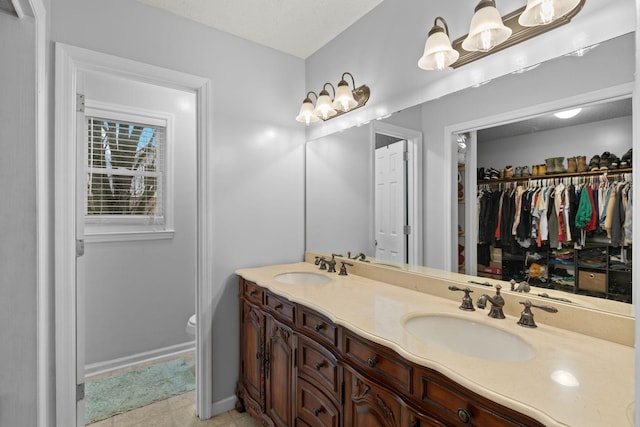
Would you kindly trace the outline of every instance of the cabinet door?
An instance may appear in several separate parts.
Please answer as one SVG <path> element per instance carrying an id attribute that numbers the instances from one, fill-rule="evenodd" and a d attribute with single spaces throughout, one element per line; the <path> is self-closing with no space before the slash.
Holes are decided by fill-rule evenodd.
<path id="1" fill-rule="evenodd" d="M 409 412 L 402 401 L 395 395 L 363 378 L 346 367 L 344 372 L 345 390 L 344 425 L 355 427 L 414 427 L 418 422 Z"/>
<path id="2" fill-rule="evenodd" d="M 251 304 L 245 302 L 243 306 L 243 324 L 241 328 L 242 333 L 241 352 L 241 365 L 242 381 L 250 397 L 257 402 L 263 409 L 264 405 L 264 392 L 265 388 L 264 383 L 264 360 L 265 356 L 264 345 L 264 316 L 259 308 Z"/>
<path id="3" fill-rule="evenodd" d="M 275 320 L 270 316 L 266 316 L 266 332 L 267 352 L 265 361 L 266 391 L 266 413 L 276 426 L 289 427 L 293 425 L 293 351 L 294 345 L 292 332 L 290 328 Z"/>

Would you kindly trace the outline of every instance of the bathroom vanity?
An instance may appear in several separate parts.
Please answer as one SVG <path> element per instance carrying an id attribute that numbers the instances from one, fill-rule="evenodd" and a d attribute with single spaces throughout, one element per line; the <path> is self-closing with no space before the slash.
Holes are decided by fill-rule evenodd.
<path id="1" fill-rule="evenodd" d="M 632 425 L 633 379 L 633 347 L 545 324 L 551 314 L 534 311 L 539 327 L 531 330 L 517 325 L 521 296 L 506 295 L 505 319 L 488 319 L 487 310 L 459 311 L 461 293 L 446 291 L 446 280 L 414 275 L 409 281 L 421 290 L 410 289 L 360 275 L 357 267 L 346 277 L 320 270 L 311 262 L 299 263 L 238 270 L 240 311 L 240 371 L 237 385 L 238 409 L 245 409 L 265 426 L 441 426 L 462 425 L 491 426 Z M 476 298 L 493 290 L 471 286 Z M 474 328 L 478 325 L 494 333 L 478 336 Z M 401 273 L 382 268 L 378 273 L 382 277 Z M 435 337 L 422 331 L 440 329 L 441 336 Z M 447 329 L 458 322 L 464 326 L 459 332 Z M 435 320 L 439 327 L 434 329 L 422 320 Z M 450 346 L 452 337 L 463 340 Z M 560 305 L 558 316 L 566 308 Z"/>

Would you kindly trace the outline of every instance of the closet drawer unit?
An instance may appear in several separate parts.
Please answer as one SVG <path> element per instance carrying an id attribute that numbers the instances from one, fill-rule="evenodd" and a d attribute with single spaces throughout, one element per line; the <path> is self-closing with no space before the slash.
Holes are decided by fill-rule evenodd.
<path id="1" fill-rule="evenodd" d="M 299 378 L 297 382 L 297 414 L 298 420 L 303 420 L 305 425 L 317 427 L 338 427 L 340 424 L 340 411 L 330 398 L 312 384 L 304 380 Z"/>
<path id="2" fill-rule="evenodd" d="M 412 379 L 413 371 L 411 366 L 398 355 L 382 346 L 367 341 L 353 334 L 348 331 L 344 331 L 343 353 L 354 365 L 359 367 L 361 371 L 371 376 L 379 378 L 393 385 L 403 392 L 411 394 L 413 390 L 412 383 Z"/>
<path id="3" fill-rule="evenodd" d="M 607 289 L 606 273 L 602 272 L 598 272 L 585 270 L 580 270 L 578 279 L 579 289 L 592 291 L 605 293 Z"/>
<path id="4" fill-rule="evenodd" d="M 298 316 L 298 328 L 307 334 L 312 338 L 317 341 L 323 342 L 333 347 L 338 347 L 338 329 L 329 319 L 310 309 L 300 305 Z"/>
<path id="5" fill-rule="evenodd" d="M 255 283 L 248 281 L 244 281 L 244 295 L 247 300 L 255 304 L 262 305 L 263 301 L 264 289 L 259 286 Z"/>
<path id="6" fill-rule="evenodd" d="M 293 324 L 295 320 L 295 305 L 287 300 L 283 298 L 277 296 L 269 292 L 265 292 L 265 306 L 271 311 L 276 314 L 279 319 L 289 323 Z"/>
<path id="7" fill-rule="evenodd" d="M 298 342 L 298 363 L 299 371 L 298 375 L 313 380 L 326 389 L 327 392 L 336 399 L 339 400 L 340 396 L 341 384 L 336 358 L 329 352 L 317 344 L 301 336 Z"/>

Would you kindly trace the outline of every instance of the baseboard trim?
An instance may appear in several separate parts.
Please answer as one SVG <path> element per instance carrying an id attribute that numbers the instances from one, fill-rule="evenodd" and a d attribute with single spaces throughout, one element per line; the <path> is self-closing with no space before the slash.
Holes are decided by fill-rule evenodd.
<path id="1" fill-rule="evenodd" d="M 195 351 L 195 341 L 190 341 L 184 343 L 140 353 L 125 357 L 102 362 L 93 363 L 85 366 L 85 378 L 87 378 L 119 369 L 125 368 L 137 364 L 149 362 L 163 358 L 178 355 L 190 351 Z"/>
<path id="2" fill-rule="evenodd" d="M 231 410 L 235 408 L 235 404 L 237 400 L 236 396 L 234 395 L 227 398 L 211 403 L 211 411 L 212 417 Z"/>

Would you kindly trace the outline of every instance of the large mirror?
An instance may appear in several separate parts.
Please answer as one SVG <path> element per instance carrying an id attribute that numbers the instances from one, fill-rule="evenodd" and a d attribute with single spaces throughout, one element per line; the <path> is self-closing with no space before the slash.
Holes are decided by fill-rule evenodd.
<path id="1" fill-rule="evenodd" d="M 306 197 L 306 248 L 311 251 L 355 256 L 363 252 L 369 259 L 392 266 L 434 274 L 429 257 L 435 251 L 424 249 L 440 243 L 427 241 L 433 222 L 424 221 L 436 208 L 429 200 L 429 188 L 443 186 L 447 181 L 434 182 L 434 176 L 426 171 L 434 166 L 429 161 L 432 149 L 430 136 L 437 136 L 441 141 L 443 130 L 455 129 L 451 136 L 452 164 L 441 170 L 449 171 L 455 170 L 457 134 L 468 136 L 464 157 L 467 174 L 465 178 L 466 204 L 471 204 L 475 199 L 478 167 L 495 167 L 498 171 L 507 165 L 531 167 L 553 157 L 586 156 L 589 163 L 591 156 L 609 151 L 620 157 L 624 154 L 622 143 L 610 148 L 585 144 L 584 138 L 567 138 L 562 144 L 554 143 L 554 150 L 534 150 L 536 133 L 548 138 L 550 130 L 537 132 L 532 118 L 542 116 L 546 105 L 549 112 L 561 105 L 568 110 L 570 100 L 591 106 L 610 100 L 625 99 L 628 108 L 634 76 L 634 34 L 628 34 L 600 44 L 582 56 L 565 56 L 549 61 L 523 73 L 504 76 L 480 87 L 470 88 L 396 113 L 389 117 L 307 142 Z M 396 163 L 389 160 L 398 142 L 408 154 L 400 155 L 409 161 L 402 169 L 405 185 L 398 190 L 382 183 L 379 174 L 388 175 Z M 478 236 L 466 228 L 461 240 L 454 228 L 448 248 L 455 248 L 449 256 L 457 260 L 455 250 L 461 242 L 466 249 L 464 262 L 467 267 L 476 266 L 478 254 L 474 249 Z M 511 138 L 529 139 L 522 146 L 532 150 L 521 158 L 508 158 L 521 150 L 513 145 L 503 145 L 494 163 L 486 161 L 491 143 L 495 147 Z M 467 207 L 456 208 L 458 195 L 452 186 L 452 222 L 456 229 L 458 224 L 472 224 L 477 213 Z M 601 298 L 583 297 L 586 306 L 628 314 L 632 312 L 630 305 Z M 631 118 L 629 108 L 617 117 L 591 115 L 588 123 L 582 123 L 583 129 L 598 128 L 600 122 L 621 120 L 629 126 L 623 132 L 629 137 Z M 505 120 L 503 116 L 513 110 L 526 111 L 531 104 L 537 106 L 529 115 Z M 385 217 L 396 218 L 399 214 L 411 226 L 400 229 Z M 400 250 L 384 239 L 391 234 L 399 242 Z M 506 124 L 519 131 L 519 136 L 503 133 L 510 131 Z M 477 275 L 477 268 L 466 269 L 466 273 Z M 495 141 L 482 147 L 483 138 Z M 493 123 L 485 122 L 488 117 L 499 118 Z M 391 204 L 385 200 L 397 200 Z"/>

